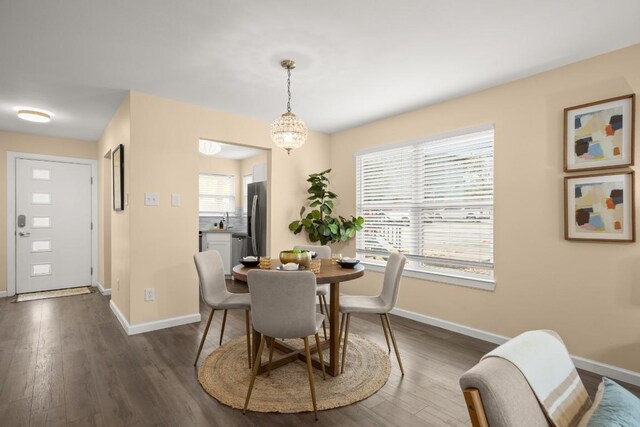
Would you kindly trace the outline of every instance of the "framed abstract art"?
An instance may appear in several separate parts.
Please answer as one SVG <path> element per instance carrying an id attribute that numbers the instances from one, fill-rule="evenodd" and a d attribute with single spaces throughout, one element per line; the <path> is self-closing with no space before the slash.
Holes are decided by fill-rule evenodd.
<path id="1" fill-rule="evenodd" d="M 628 166 L 633 164 L 635 100 L 635 94 L 623 96 L 567 108 L 564 111 L 564 168 L 565 172 L 576 171 L 593 170 Z"/>
<path id="2" fill-rule="evenodd" d="M 565 240 L 574 240 L 630 242 L 635 241 L 634 207 L 634 172 L 621 172 L 605 174 L 565 177 Z"/>
<path id="3" fill-rule="evenodd" d="M 124 208 L 124 148 L 123 144 L 119 144 L 116 148 L 112 150 L 112 174 L 113 196 L 113 211 L 122 211 Z"/>

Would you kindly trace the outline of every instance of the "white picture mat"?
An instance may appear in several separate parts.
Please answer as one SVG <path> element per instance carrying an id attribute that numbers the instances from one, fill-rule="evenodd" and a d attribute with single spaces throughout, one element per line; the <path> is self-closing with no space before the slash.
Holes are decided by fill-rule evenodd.
<path id="1" fill-rule="evenodd" d="M 598 239 L 625 240 L 631 240 L 633 237 L 632 210 L 631 196 L 633 174 L 622 173 L 614 175 L 593 176 L 578 178 L 578 177 L 567 180 L 567 219 L 567 234 L 569 238 L 584 239 Z M 575 186 L 583 184 L 592 184 L 612 182 L 619 182 L 624 180 L 623 193 L 623 228 L 622 233 L 590 232 L 583 232 L 576 229 L 575 210 L 576 212 L 575 197 Z"/>
<path id="2" fill-rule="evenodd" d="M 632 113 L 632 98 L 623 99 L 567 111 L 566 148 L 567 152 L 567 168 L 573 170 L 608 167 L 629 164 L 631 161 L 630 157 L 631 153 L 631 131 L 633 118 Z M 622 151 L 620 159 L 615 159 L 591 161 L 578 161 L 576 156 L 574 147 L 575 141 L 575 129 L 574 125 L 576 116 L 592 112 L 615 108 L 622 106 L 623 121 L 622 134 Z"/>

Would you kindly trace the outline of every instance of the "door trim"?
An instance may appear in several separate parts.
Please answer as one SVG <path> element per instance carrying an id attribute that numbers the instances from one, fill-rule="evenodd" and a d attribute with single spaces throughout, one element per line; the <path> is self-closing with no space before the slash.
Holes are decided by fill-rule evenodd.
<path id="1" fill-rule="evenodd" d="M 45 155 L 15 152 L 7 152 L 7 239 L 6 243 L 7 249 L 7 290 L 8 296 L 13 296 L 16 292 L 16 249 L 15 228 L 16 220 L 15 215 L 16 193 L 16 180 L 15 178 L 16 160 L 20 159 L 29 160 L 38 160 L 87 165 L 91 166 L 91 176 L 93 180 L 91 187 L 91 196 L 92 202 L 91 213 L 93 228 L 91 235 L 92 244 L 91 242 L 93 274 L 91 276 L 91 285 L 96 287 L 99 267 L 98 260 L 98 187 L 97 160 L 80 158 Z"/>

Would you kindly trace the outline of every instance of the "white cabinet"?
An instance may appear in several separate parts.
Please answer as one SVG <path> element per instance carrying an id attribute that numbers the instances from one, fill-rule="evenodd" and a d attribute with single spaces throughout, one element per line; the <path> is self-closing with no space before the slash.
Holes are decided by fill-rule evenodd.
<path id="1" fill-rule="evenodd" d="M 252 175 L 253 181 L 251 182 L 258 182 L 267 181 L 267 164 L 265 163 L 261 163 L 253 165 L 252 170 Z"/>
<path id="2" fill-rule="evenodd" d="M 206 250 L 215 250 L 219 252 L 222 258 L 224 273 L 226 275 L 231 275 L 231 240 L 232 234 L 224 232 L 209 232 L 206 237 Z"/>

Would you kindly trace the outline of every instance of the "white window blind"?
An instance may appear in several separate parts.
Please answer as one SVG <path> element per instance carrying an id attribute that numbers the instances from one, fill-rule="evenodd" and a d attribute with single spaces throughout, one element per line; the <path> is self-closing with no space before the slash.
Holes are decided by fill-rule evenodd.
<path id="1" fill-rule="evenodd" d="M 243 209 L 243 213 L 245 216 L 248 212 L 247 198 L 248 190 L 248 185 L 252 183 L 253 183 L 253 175 L 249 174 L 250 175 L 244 175 L 242 179 L 243 184 L 243 198 L 242 203 Z"/>
<path id="2" fill-rule="evenodd" d="M 356 154 L 357 214 L 365 218 L 364 229 L 357 234 L 357 255 L 371 263 L 384 264 L 388 255 L 393 252 L 402 252 L 409 258 L 405 269 L 466 278 L 493 279 L 493 154 L 494 130 L 490 129 L 460 135 L 413 143 Z"/>
<path id="3" fill-rule="evenodd" d="M 205 214 L 221 214 L 227 212 L 235 212 L 235 177 L 226 175 L 204 174 L 199 174 L 199 211 L 201 215 Z"/>

